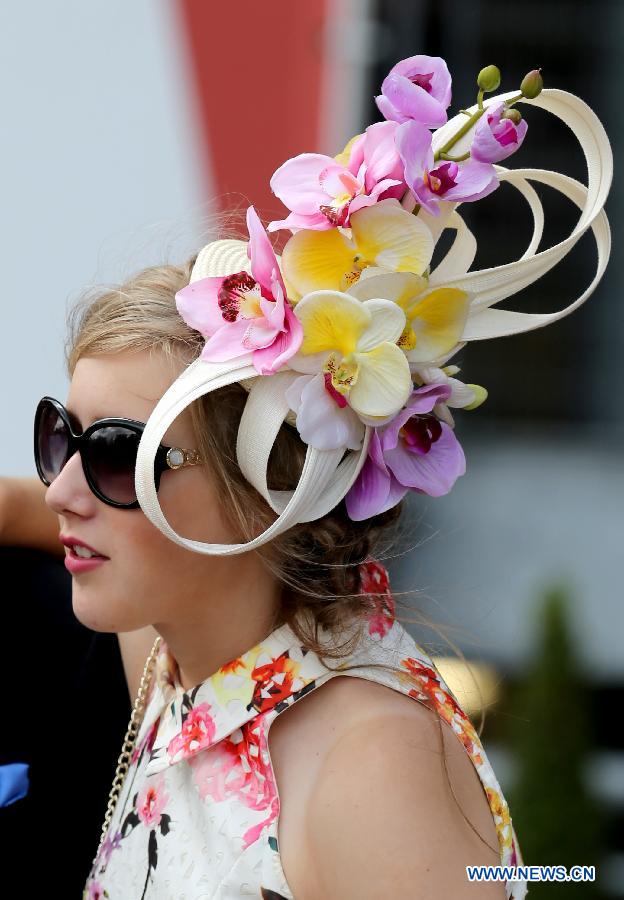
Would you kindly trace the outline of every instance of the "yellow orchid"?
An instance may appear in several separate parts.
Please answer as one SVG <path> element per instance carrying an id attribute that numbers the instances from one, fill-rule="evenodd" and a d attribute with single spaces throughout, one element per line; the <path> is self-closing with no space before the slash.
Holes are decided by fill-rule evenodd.
<path id="1" fill-rule="evenodd" d="M 328 230 L 301 229 L 289 238 L 282 253 L 281 264 L 285 280 L 290 289 L 294 289 L 295 299 L 317 290 L 345 291 L 360 278 L 362 271 L 371 266 L 392 272 L 408 272 L 422 275 L 430 264 L 435 244 L 431 232 L 424 222 L 402 208 L 398 200 L 389 198 L 358 210 L 350 215 L 350 229 L 333 228 Z"/>
<path id="2" fill-rule="evenodd" d="M 406 324 L 397 344 L 403 349 L 410 363 L 430 363 L 447 353 L 459 343 L 469 314 L 470 294 L 457 288 L 440 286 L 428 291 L 427 279 L 411 273 L 399 272 L 375 274 L 362 278 L 349 289 L 349 293 L 361 301 L 366 301 L 376 297 L 394 301 L 404 312 L 406 317 Z"/>
<path id="3" fill-rule="evenodd" d="M 303 324 L 304 338 L 299 350 L 289 361 L 290 367 L 307 374 L 322 375 L 327 392 L 334 397 L 336 408 L 343 408 L 347 402 L 353 411 L 364 416 L 388 416 L 399 411 L 411 393 L 412 381 L 408 362 L 404 353 L 396 343 L 405 326 L 405 314 L 397 304 L 384 299 L 373 299 L 362 302 L 346 293 L 329 290 L 322 290 L 308 293 L 295 307 L 295 314 Z"/>

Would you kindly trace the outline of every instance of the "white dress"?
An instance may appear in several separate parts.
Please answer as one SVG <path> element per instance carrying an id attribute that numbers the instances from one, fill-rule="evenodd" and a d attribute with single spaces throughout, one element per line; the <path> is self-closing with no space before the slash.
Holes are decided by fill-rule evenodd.
<path id="1" fill-rule="evenodd" d="M 223 900 L 248 896 L 273 900 L 295 898 L 283 872 L 278 843 L 279 798 L 267 740 L 271 723 L 290 706 L 333 677 L 360 677 L 384 684 L 430 706 L 449 723 L 474 764 L 491 807 L 500 846 L 501 865 L 519 866 L 522 858 L 505 799 L 475 729 L 426 654 L 394 616 L 394 605 L 383 565 L 371 560 L 363 568 L 363 589 L 386 593 L 368 618 L 364 641 L 349 658 L 323 663 L 318 655 L 303 648 L 289 626 L 284 624 L 238 658 L 226 664 L 200 684 L 186 691 L 179 682 L 177 664 L 165 642 L 161 643 L 146 704 L 146 709 L 126 778 L 105 839 L 85 885 L 83 898 L 117 900 Z M 527 893 L 526 881 L 506 882 L 507 898 L 521 900 Z M 366 666 L 368 662 L 385 662 L 395 671 Z M 342 673 L 339 666 L 355 664 L 359 667 Z"/>

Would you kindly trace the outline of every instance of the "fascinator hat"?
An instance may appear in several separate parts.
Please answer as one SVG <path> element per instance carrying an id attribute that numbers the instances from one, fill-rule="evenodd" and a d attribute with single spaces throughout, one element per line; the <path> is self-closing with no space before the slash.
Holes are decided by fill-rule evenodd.
<path id="1" fill-rule="evenodd" d="M 569 315 L 591 295 L 605 270 L 610 250 L 610 228 L 603 207 L 612 181 L 612 151 L 603 125 L 589 106 L 569 91 L 544 88 L 539 69 L 526 74 L 519 89 L 483 98 L 501 84 L 498 68 L 489 65 L 479 73 L 477 103 L 448 118 L 452 79 L 442 58 L 417 54 L 394 65 L 375 100 L 384 118 L 352 138 L 337 157 L 307 152 L 285 162 L 273 175 L 270 186 L 291 213 L 264 228 L 252 206 L 247 211 L 248 240 L 213 240 L 199 252 L 188 285 L 175 295 L 178 313 L 207 339 L 201 352 L 162 396 L 148 419 L 138 447 L 135 477 L 137 499 L 148 519 L 173 541 L 198 553 L 228 555 L 255 549 L 298 523 L 312 522 L 326 515 L 344 498 L 349 517 L 361 521 L 396 505 L 408 490 L 437 497 L 448 492 L 466 467 L 451 408 L 474 409 L 487 398 L 486 388 L 460 381 L 450 359 L 469 342 L 502 337 L 541 328 Z M 237 434 L 236 453 L 241 472 L 278 515 L 266 530 L 246 543 L 214 544 L 184 538 L 171 527 L 159 505 L 154 478 L 154 457 L 166 431 L 188 405 L 207 393 L 236 381 L 248 391 Z M 462 203 L 478 201 L 504 182 L 513 185 L 526 200 L 533 216 L 533 235 L 522 257 L 507 264 L 471 271 L 478 243 L 458 211 Z M 587 162 L 587 185 L 554 170 L 500 166 L 524 141 L 528 126 L 516 105 L 540 106 L 561 119 L 578 139 Z M 538 280 L 561 260 L 589 228 L 597 245 L 597 270 L 588 288 L 561 311 L 537 313 L 496 309 L 497 304 Z M 271 490 L 266 480 L 269 455 L 284 420 L 296 428 L 308 449 L 295 490 Z M 559 190 L 577 206 L 581 214 L 569 237 L 538 253 L 545 218 L 534 182 Z M 445 228 L 454 232 L 451 248 L 432 271 L 430 264 L 435 246 Z M 280 257 L 275 254 L 268 233 L 284 229 L 291 230 Z"/>

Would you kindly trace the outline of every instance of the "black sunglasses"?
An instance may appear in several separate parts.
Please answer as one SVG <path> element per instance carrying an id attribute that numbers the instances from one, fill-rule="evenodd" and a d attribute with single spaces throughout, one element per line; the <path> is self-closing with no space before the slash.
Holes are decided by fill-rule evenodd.
<path id="1" fill-rule="evenodd" d="M 124 418 L 103 418 L 92 423 L 84 432 L 80 432 L 80 425 L 75 418 L 60 402 L 46 395 L 37 404 L 34 423 L 34 454 L 38 475 L 45 485 L 49 486 L 76 451 L 80 452 L 82 466 L 88 485 L 97 498 L 116 508 L 131 509 L 139 508 L 135 490 L 135 469 L 138 445 L 146 424 L 136 420 Z M 203 463 L 197 451 L 159 444 L 154 461 L 154 475 L 156 490 L 160 487 L 160 476 L 164 471 Z"/>

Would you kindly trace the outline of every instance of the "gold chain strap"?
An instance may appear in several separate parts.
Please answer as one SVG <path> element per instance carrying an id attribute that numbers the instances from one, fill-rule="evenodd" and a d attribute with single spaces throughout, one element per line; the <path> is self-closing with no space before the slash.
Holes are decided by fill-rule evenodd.
<path id="1" fill-rule="evenodd" d="M 144 667 L 139 688 L 122 748 L 109 797 L 105 819 L 102 828 L 101 838 L 93 862 L 95 864 L 105 837 L 129 767 L 129 763 L 144 714 L 145 700 L 156 658 L 163 637 L 158 636 L 155 640 Z"/>

